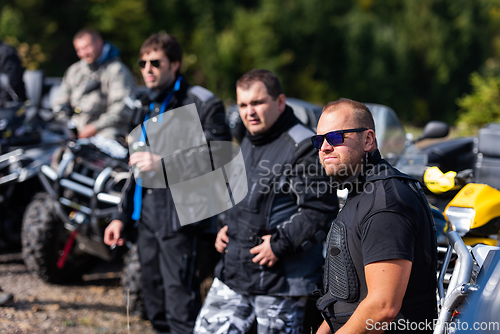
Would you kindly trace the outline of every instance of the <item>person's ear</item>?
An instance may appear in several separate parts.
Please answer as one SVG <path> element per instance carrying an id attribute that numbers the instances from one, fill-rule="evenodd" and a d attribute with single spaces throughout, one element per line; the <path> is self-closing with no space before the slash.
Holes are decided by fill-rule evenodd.
<path id="1" fill-rule="evenodd" d="M 364 132 L 366 133 L 365 140 L 365 144 L 364 151 L 366 152 L 370 152 L 374 150 L 377 146 L 376 142 L 376 138 L 374 130 L 370 129 L 369 129 Z"/>
<path id="2" fill-rule="evenodd" d="M 101 38 L 97 38 L 95 42 L 95 44 L 97 47 L 97 49 L 102 50 L 99 52 L 103 52 L 102 51 L 104 44 L 104 40 Z"/>
<path id="3" fill-rule="evenodd" d="M 284 94 L 280 94 L 277 98 L 277 100 L 279 108 L 280 113 L 281 113 L 285 110 L 286 104 L 286 98 Z"/>
<path id="4" fill-rule="evenodd" d="M 177 73 L 178 70 L 180 66 L 180 61 L 173 61 L 175 62 L 171 62 L 171 67 L 173 71 L 173 73 Z"/>

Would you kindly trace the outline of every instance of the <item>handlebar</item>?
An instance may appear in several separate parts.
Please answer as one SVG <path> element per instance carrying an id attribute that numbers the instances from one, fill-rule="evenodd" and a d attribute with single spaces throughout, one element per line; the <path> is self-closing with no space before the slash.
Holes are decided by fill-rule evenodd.
<path id="1" fill-rule="evenodd" d="M 441 310 L 439 314 L 437 325 L 434 330 L 434 334 L 440 334 L 445 333 L 446 326 L 451 320 L 455 309 L 466 295 L 471 291 L 477 290 L 476 286 L 470 283 L 473 261 L 468 249 L 459 235 L 456 231 L 450 231 L 447 235 L 449 241 L 449 245 L 445 255 L 445 258 L 438 279 L 438 292 L 441 306 Z M 445 296 L 443 282 L 451 257 L 454 249 L 458 257 Z"/>
<path id="2" fill-rule="evenodd" d="M 457 190 L 461 188 L 467 184 L 473 182 L 474 177 L 472 169 L 468 169 L 458 172 L 450 171 L 444 174 L 438 167 L 434 166 L 426 169 L 424 175 L 423 179 L 426 186 L 430 191 L 436 194 L 440 194 L 452 190 Z"/>

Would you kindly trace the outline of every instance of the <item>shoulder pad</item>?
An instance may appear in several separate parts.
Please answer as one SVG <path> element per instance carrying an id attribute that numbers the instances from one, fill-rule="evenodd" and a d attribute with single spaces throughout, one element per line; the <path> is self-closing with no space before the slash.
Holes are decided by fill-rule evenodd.
<path id="1" fill-rule="evenodd" d="M 189 92 L 194 95 L 198 98 L 203 102 L 205 102 L 215 96 L 212 92 L 207 89 L 203 87 L 199 86 L 196 85 L 189 88 Z"/>
<path id="2" fill-rule="evenodd" d="M 306 127 L 302 124 L 297 124 L 291 128 L 288 132 L 289 136 L 293 139 L 296 145 L 311 137 L 316 134 L 313 131 Z"/>

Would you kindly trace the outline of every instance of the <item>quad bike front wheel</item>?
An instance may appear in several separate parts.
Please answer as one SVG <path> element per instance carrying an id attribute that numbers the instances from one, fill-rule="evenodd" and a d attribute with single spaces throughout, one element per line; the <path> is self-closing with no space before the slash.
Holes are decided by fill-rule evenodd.
<path id="1" fill-rule="evenodd" d="M 59 268 L 57 264 L 66 245 L 71 232 L 65 229 L 62 222 L 55 214 L 54 205 L 53 201 L 47 193 L 39 193 L 34 196 L 32 202 L 28 205 L 23 218 L 23 224 L 21 236 L 22 242 L 22 253 L 23 259 L 28 270 L 33 274 L 39 276 L 42 280 L 52 283 L 65 283 L 75 281 L 81 279 L 82 274 L 88 270 L 93 258 L 87 254 L 77 251 L 77 246 L 75 242 L 67 255 L 63 268 Z"/>

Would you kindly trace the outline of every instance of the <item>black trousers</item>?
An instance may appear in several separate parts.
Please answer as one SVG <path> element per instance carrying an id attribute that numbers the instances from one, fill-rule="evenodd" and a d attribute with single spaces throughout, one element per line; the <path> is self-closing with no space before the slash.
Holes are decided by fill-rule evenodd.
<path id="1" fill-rule="evenodd" d="M 144 301 L 147 316 L 157 333 L 173 333 L 184 334 L 192 332 L 197 314 L 201 306 L 199 281 L 197 275 L 196 265 L 198 237 L 194 234 L 178 232 L 172 237 L 161 239 L 160 235 L 143 224 L 139 222 L 137 243 L 142 270 L 142 281 Z"/>

